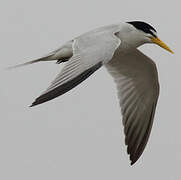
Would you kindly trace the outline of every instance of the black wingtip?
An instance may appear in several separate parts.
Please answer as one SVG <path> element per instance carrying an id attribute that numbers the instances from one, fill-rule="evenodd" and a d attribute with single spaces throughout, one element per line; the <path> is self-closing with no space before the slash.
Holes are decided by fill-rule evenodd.
<path id="1" fill-rule="evenodd" d="M 137 162 L 138 158 L 134 158 L 133 155 L 130 155 L 130 162 L 131 160 L 130 165 L 132 166 Z"/>
<path id="2" fill-rule="evenodd" d="M 131 161 L 130 165 L 132 166 L 137 162 L 133 160 L 132 160 Z"/>
<path id="3" fill-rule="evenodd" d="M 35 101 L 28 107 L 35 107 L 33 106 L 37 105 L 36 101 Z"/>
<path id="4" fill-rule="evenodd" d="M 35 105 L 32 104 L 28 107 L 33 107 Z"/>
<path id="5" fill-rule="evenodd" d="M 83 81 L 96 71 L 98 69 L 102 66 L 102 64 L 101 62 L 97 64 L 90 68 L 86 70 L 82 73 L 73 79 L 67 82 L 62 85 L 59 86 L 48 92 L 43 94 L 37 98 L 35 100 L 30 107 L 44 103 L 57 97 L 64 94 L 70 90 L 72 89 Z"/>

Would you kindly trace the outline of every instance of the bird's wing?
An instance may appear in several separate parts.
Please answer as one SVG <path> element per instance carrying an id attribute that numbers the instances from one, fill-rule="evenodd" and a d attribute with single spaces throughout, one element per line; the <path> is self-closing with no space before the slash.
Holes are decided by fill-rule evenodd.
<path id="1" fill-rule="evenodd" d="M 149 58 L 139 51 L 136 49 L 131 52 L 120 59 L 119 53 L 115 53 L 115 56 L 113 60 L 109 62 L 106 66 L 108 70 L 112 76 L 117 86 L 121 109 L 123 117 L 123 121 L 125 136 L 125 142 L 127 146 L 127 152 L 130 156 L 131 164 L 133 164 L 136 162 L 143 152 L 148 140 L 152 126 L 156 106 L 159 93 L 159 86 L 157 70 L 155 63 Z"/>
<path id="2" fill-rule="evenodd" d="M 117 28 L 113 29 L 106 31 L 107 30 L 95 31 L 88 33 L 75 39 L 73 43 L 73 55 L 67 63 L 60 73 L 43 94 L 35 100 L 31 106 L 37 105 L 43 103 L 63 94 L 70 90 L 79 84 L 87 78 L 98 69 L 105 63 L 112 59 L 113 56 L 115 51 L 119 46 L 120 44 L 120 39 L 114 34 L 119 31 L 118 30 Z"/>

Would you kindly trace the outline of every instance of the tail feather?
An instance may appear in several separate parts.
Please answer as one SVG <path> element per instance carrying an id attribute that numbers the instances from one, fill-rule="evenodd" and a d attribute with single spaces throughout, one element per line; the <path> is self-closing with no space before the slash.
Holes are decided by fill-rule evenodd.
<path id="1" fill-rule="evenodd" d="M 48 61 L 57 60 L 57 62 L 58 64 L 62 62 L 64 62 L 71 58 L 73 54 L 73 52 L 72 45 L 73 41 L 70 41 L 68 42 L 60 48 L 52 52 L 47 55 L 37 59 L 27 62 L 6 68 L 7 69 L 12 69 L 17 68 L 28 65 L 36 63 L 42 61 Z"/>
<path id="2" fill-rule="evenodd" d="M 13 66 L 11 66 L 5 69 L 7 69 L 8 70 L 21 67 L 32 64 L 43 61 L 49 61 L 54 60 L 50 57 L 52 57 L 52 55 L 48 55 L 50 56 L 47 56 L 40 58 L 27 62 Z"/>

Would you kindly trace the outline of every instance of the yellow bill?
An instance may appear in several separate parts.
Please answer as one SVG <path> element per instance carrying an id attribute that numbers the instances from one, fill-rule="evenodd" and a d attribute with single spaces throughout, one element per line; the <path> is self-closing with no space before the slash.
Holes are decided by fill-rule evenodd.
<path id="1" fill-rule="evenodd" d="M 162 41 L 157 37 L 155 38 L 152 37 L 151 39 L 153 43 L 154 43 L 158 45 L 168 51 L 172 53 L 173 54 L 175 53 Z"/>

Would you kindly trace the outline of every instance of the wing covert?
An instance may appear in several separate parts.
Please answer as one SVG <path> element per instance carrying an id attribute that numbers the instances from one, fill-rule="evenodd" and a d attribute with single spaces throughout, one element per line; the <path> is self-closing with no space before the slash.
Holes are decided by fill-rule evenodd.
<path id="1" fill-rule="evenodd" d="M 67 63 L 60 73 L 51 84 L 46 91 L 35 100 L 31 106 L 34 106 L 43 103 L 59 96 L 65 93 L 73 88 L 79 84 L 91 75 L 105 63 L 112 59 L 114 53 L 120 44 L 120 40 L 115 34 L 118 30 L 117 26 L 116 28 L 93 31 L 80 36 L 74 40 L 73 45 L 73 56 L 69 59 Z"/>

